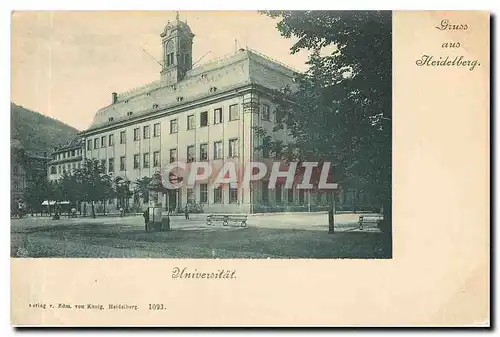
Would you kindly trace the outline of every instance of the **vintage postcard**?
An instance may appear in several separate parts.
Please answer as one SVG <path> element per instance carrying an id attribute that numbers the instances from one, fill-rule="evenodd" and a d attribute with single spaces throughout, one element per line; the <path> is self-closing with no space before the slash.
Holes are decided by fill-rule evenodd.
<path id="1" fill-rule="evenodd" d="M 490 326 L 489 243 L 489 198 L 490 12 L 473 11 L 13 11 L 11 18 L 11 323 L 20 326 Z"/>

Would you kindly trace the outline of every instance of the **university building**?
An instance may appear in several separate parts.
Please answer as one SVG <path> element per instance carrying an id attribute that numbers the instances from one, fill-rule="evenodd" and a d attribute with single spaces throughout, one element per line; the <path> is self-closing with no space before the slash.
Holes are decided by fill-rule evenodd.
<path id="1" fill-rule="evenodd" d="M 194 36 L 189 26 L 177 18 L 174 22 L 169 22 L 160 35 L 163 48 L 163 66 L 158 81 L 121 93 L 112 93 L 109 105 L 100 109 L 95 115 L 91 126 L 80 134 L 83 144 L 83 157 L 98 159 L 114 179 L 118 178 L 129 182 L 132 190 L 135 179 L 151 176 L 173 162 L 184 162 L 207 161 L 216 165 L 229 160 L 243 166 L 250 161 L 259 161 L 269 156 L 255 148 L 262 141 L 255 131 L 253 126 L 259 126 L 270 132 L 277 139 L 286 144 L 292 140 L 285 126 L 284 130 L 272 132 L 276 119 L 273 92 L 287 86 L 295 88 L 294 70 L 253 50 L 241 48 L 233 54 L 193 68 L 192 52 Z M 162 202 L 166 209 L 174 204 L 177 209 L 184 206 L 187 202 L 202 204 L 204 212 L 238 212 L 249 213 L 280 209 L 289 206 L 286 210 L 309 210 L 312 204 L 328 204 L 328 194 L 313 198 L 304 191 L 295 190 L 289 191 L 281 187 L 269 190 L 266 182 L 258 181 L 246 189 L 225 185 L 215 189 L 210 182 L 197 184 L 189 189 L 185 184 L 172 195 L 166 195 Z"/>

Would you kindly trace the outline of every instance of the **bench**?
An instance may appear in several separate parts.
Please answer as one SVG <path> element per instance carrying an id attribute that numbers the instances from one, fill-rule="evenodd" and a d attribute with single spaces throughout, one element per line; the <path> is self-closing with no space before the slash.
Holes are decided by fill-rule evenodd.
<path id="1" fill-rule="evenodd" d="M 383 218 L 382 216 L 374 215 L 360 215 L 358 221 L 360 230 L 363 230 L 364 226 L 362 225 L 371 223 L 374 224 L 379 225 L 379 223 Z"/>
<path id="2" fill-rule="evenodd" d="M 207 215 L 206 223 L 210 226 L 214 224 L 212 223 L 216 221 L 221 221 L 223 222 L 223 226 L 229 226 L 230 221 L 234 223 L 239 223 L 240 227 L 246 227 L 247 225 L 247 215 L 245 214 L 230 214 L 232 215 L 224 214 L 209 214 L 211 215 Z"/>

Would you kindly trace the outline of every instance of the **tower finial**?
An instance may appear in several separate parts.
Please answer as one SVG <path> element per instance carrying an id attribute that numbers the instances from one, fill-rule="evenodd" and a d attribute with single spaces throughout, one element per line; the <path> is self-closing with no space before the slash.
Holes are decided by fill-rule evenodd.
<path id="1" fill-rule="evenodd" d="M 179 21 L 179 11 L 176 11 L 176 21 Z"/>

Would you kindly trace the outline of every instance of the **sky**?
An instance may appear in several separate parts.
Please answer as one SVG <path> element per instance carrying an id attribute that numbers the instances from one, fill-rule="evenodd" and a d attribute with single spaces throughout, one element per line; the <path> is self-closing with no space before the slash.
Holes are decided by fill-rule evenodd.
<path id="1" fill-rule="evenodd" d="M 11 101 L 17 104 L 59 120 L 80 130 L 88 129 L 98 109 L 111 103 L 111 92 L 122 92 L 160 79 L 160 66 L 153 58 L 161 61 L 162 50 L 160 34 L 169 20 L 175 20 L 175 12 L 169 11 L 54 11 L 12 13 L 11 58 Z M 283 38 L 275 27 L 278 21 L 256 12 L 190 11 L 180 11 L 180 19 L 187 22 L 195 35 L 193 46 L 193 63 L 202 58 L 198 66 L 215 58 L 234 53 L 235 45 L 240 48 L 247 46 L 296 69 L 302 71 L 308 69 L 305 64 L 309 53 L 305 51 L 290 55 L 290 49 L 296 40 Z"/>

